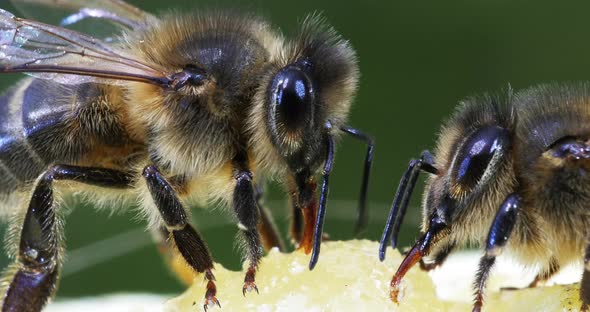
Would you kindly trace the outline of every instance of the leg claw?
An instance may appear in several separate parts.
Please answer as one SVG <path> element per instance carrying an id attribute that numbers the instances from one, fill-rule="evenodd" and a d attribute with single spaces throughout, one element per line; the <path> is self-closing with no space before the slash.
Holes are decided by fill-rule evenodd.
<path id="1" fill-rule="evenodd" d="M 258 295 L 259 293 L 259 291 L 256 284 L 253 282 L 245 282 L 243 288 L 243 294 L 245 297 L 246 293 L 246 292 L 250 292 L 253 290 L 255 290 Z"/>
<path id="2" fill-rule="evenodd" d="M 211 297 L 207 298 L 206 297 L 205 302 L 203 307 L 204 309 L 204 311 L 208 311 L 208 308 L 213 308 L 216 304 L 220 309 L 221 307 L 219 300 L 214 296 Z"/>

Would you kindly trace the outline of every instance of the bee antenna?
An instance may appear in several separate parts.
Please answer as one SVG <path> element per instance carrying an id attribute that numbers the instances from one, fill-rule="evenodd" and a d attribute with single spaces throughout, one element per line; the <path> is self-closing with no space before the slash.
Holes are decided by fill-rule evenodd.
<path id="1" fill-rule="evenodd" d="M 334 139 L 329 133 L 332 128 L 330 121 L 327 121 L 325 127 L 328 132 L 326 140 L 326 145 L 327 149 L 326 154 L 326 160 L 323 171 L 323 179 L 320 196 L 318 211 L 314 232 L 313 248 L 309 265 L 309 269 L 313 270 L 319 258 L 320 248 L 323 235 L 324 218 L 329 187 L 329 176 L 331 172 L 334 159 Z"/>
<path id="2" fill-rule="evenodd" d="M 409 165 L 401 179 L 398 187 L 382 237 L 380 242 L 379 255 L 380 262 L 384 260 L 387 246 L 387 241 L 390 240 L 392 248 L 396 248 L 397 244 L 397 239 L 402 222 L 405 216 L 408 204 L 413 191 L 420 171 L 422 170 L 432 174 L 438 174 L 438 170 L 434 166 L 434 161 L 433 157 L 429 151 L 424 151 L 419 159 L 412 159 L 409 164 Z"/>

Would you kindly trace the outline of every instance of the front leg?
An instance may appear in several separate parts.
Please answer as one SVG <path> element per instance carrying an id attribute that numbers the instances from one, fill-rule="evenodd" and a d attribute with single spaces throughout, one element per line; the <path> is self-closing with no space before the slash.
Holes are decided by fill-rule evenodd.
<path id="1" fill-rule="evenodd" d="M 165 179 L 156 167 L 151 165 L 144 168 L 143 175 L 146 181 L 148 189 L 171 238 L 171 243 L 175 244 L 179 252 L 188 265 L 193 268 L 196 272 L 204 273 L 207 280 L 207 289 L 205 297 L 204 309 L 217 305 L 221 307 L 216 295 L 217 290 L 214 282 L 215 278 L 212 272 L 213 267 L 213 260 L 205 243 L 201 237 L 189 222 L 186 211 L 180 202 L 169 182 Z"/>
<path id="2" fill-rule="evenodd" d="M 511 234 L 517 219 L 518 212 L 520 207 L 520 196 L 516 194 L 511 194 L 506 199 L 501 206 L 495 217 L 494 221 L 489 231 L 486 246 L 486 254 L 480 259 L 479 267 L 474 285 L 475 289 L 475 296 L 473 312 L 480 312 L 483 304 L 484 291 L 489 274 L 495 262 L 496 257 L 501 253 L 507 242 Z"/>
<path id="3" fill-rule="evenodd" d="M 233 197 L 233 203 L 234 211 L 238 220 L 238 224 L 245 247 L 246 251 L 246 257 L 249 262 L 249 266 L 245 277 L 242 291 L 244 295 L 248 291 L 255 290 L 258 294 L 258 289 L 255 283 L 255 276 L 262 253 L 262 249 L 260 237 L 257 228 L 259 221 L 259 213 L 254 192 L 252 173 L 247 169 L 247 161 L 243 155 L 239 155 L 234 161 L 234 177 L 236 181 Z"/>

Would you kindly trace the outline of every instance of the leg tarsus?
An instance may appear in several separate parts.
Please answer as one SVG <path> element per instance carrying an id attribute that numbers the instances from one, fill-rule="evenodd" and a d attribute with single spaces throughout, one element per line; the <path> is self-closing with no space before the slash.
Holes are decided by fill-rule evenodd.
<path id="1" fill-rule="evenodd" d="M 247 272 L 244 280 L 243 293 L 244 297 L 246 294 L 246 292 L 250 292 L 254 289 L 258 295 L 259 291 L 256 284 L 255 285 L 255 280 L 256 268 L 251 266 L 249 268 Z"/>
<path id="2" fill-rule="evenodd" d="M 254 289 L 258 293 L 258 289 L 255 283 L 255 277 L 260 259 L 262 254 L 261 251 L 259 238 L 258 234 L 255 229 L 248 231 L 243 231 L 248 246 L 248 253 L 247 257 L 249 260 L 250 264 L 245 276 L 242 291 L 245 297 L 245 292 L 248 291 L 249 292 Z"/>
<path id="3" fill-rule="evenodd" d="M 214 282 L 215 278 L 211 270 L 209 268 L 205 273 L 205 278 L 208 280 L 207 285 L 207 289 L 205 295 L 205 299 L 203 307 L 206 312 L 209 308 L 215 307 L 213 306 L 217 305 L 220 309 L 221 307 L 219 300 L 216 298 L 217 290 L 216 286 Z"/>
<path id="4" fill-rule="evenodd" d="M 480 312 L 483 305 L 484 297 L 484 291 L 489 274 L 495 262 L 495 257 L 484 256 L 480 259 L 479 268 L 476 276 L 476 280 L 474 284 L 475 290 L 475 295 L 473 308 L 472 312 Z"/>

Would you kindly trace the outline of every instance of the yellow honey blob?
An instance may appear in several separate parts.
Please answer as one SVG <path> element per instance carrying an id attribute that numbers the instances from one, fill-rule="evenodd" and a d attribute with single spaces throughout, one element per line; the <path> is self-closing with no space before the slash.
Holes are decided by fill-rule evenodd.
<path id="1" fill-rule="evenodd" d="M 437 297 L 434 284 L 429 274 L 420 270 L 417 266 L 409 271 L 404 280 L 399 305 L 394 304 L 389 297 L 389 283 L 402 258 L 398 251 L 389 249 L 385 262 L 380 262 L 377 257 L 378 243 L 365 240 L 333 241 L 323 243 L 319 262 L 312 272 L 308 270 L 309 256 L 301 252 L 281 253 L 277 250 L 272 250 L 262 260 L 256 281 L 260 293 L 250 292 L 243 296 L 242 291 L 244 272 L 229 271 L 217 263 L 214 270 L 218 292 L 217 296 L 222 306 L 221 311 L 419 311 L 471 311 L 471 295 L 463 293 L 456 297 L 461 297 L 462 301 L 446 301 Z M 580 306 L 578 285 L 567 285 L 514 290 L 488 289 L 483 311 L 577 311 Z M 199 275 L 191 287 L 180 296 L 168 301 L 165 306 L 166 312 L 203 311 L 205 284 L 203 277 Z M 457 272 L 457 278 L 465 277 L 465 272 Z M 208 311 L 220 311 L 216 306 Z M 452 276 L 454 272 L 444 272 Z M 471 284 L 471 280 L 461 282 Z"/>

